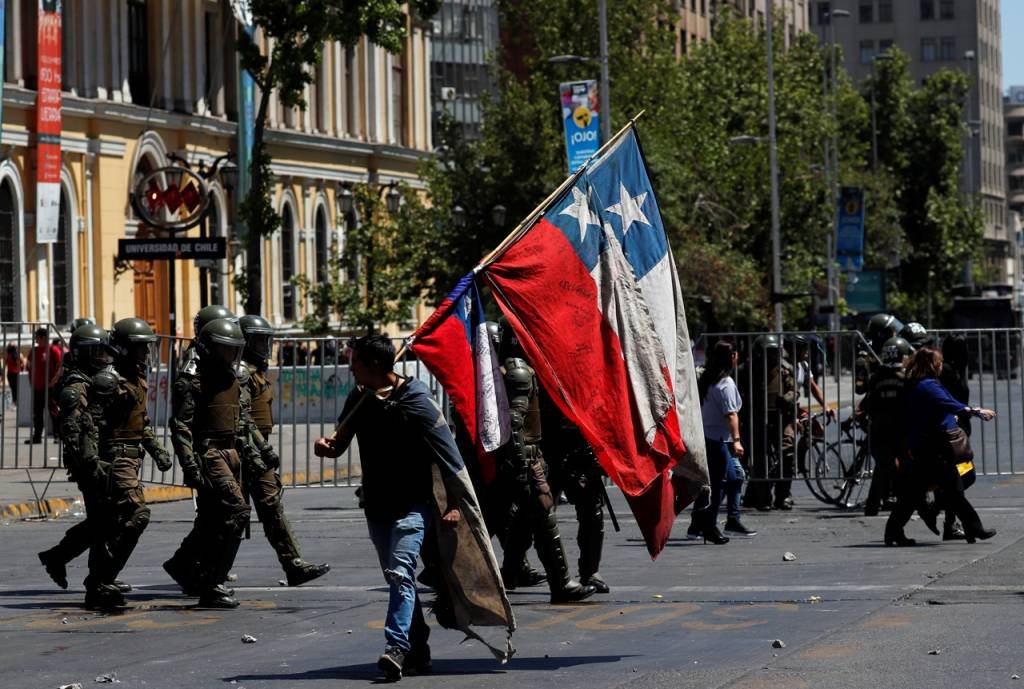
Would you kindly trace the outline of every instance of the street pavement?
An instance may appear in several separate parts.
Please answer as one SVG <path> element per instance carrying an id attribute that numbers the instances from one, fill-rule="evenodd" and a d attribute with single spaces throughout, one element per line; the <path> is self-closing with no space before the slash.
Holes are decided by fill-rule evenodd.
<path id="1" fill-rule="evenodd" d="M 613 493 L 623 532 L 608 531 L 602 571 L 613 592 L 577 606 L 550 606 L 544 589 L 510 593 L 519 627 L 513 639 L 517 652 L 508 665 L 499 665 L 483 645 L 434 626 L 431 642 L 435 662 L 433 676 L 405 678 L 403 686 L 486 687 L 788 688 L 795 687 L 1014 687 L 1013 675 L 1024 675 L 1024 660 L 1019 653 L 1024 601 L 1022 594 L 1024 480 L 1014 477 L 982 478 L 969 492 L 986 523 L 1000 531 L 992 541 L 942 543 L 915 520 L 907 531 L 922 544 L 914 548 L 885 548 L 881 542 L 884 517 L 869 518 L 820 505 L 800 486 L 794 512 L 749 513 L 745 518 L 760 534 L 719 547 L 686 540 L 683 516 L 662 556 L 652 563 L 618 492 Z M 279 586 L 283 574 L 256 523 L 236 562 L 236 589 L 243 606 L 233 611 L 200 611 L 177 591 L 160 567 L 191 525 L 192 507 L 188 501 L 154 505 L 152 521 L 122 578 L 137 587 L 124 614 L 106 616 L 82 608 L 85 557 L 72 563 L 70 591 L 57 590 L 40 567 L 34 553 L 54 543 L 79 516 L 47 521 L 10 521 L 0 526 L 0 687 L 52 689 L 75 682 L 87 687 L 109 674 L 123 687 L 313 689 L 379 682 L 375 661 L 382 648 L 387 594 L 351 488 L 287 490 L 285 504 L 307 559 L 332 563 L 330 574 L 300 589 Z M 565 505 L 558 511 L 571 560 L 575 560 L 573 512 Z M 240 642 L 245 633 L 258 638 L 254 645 Z"/>

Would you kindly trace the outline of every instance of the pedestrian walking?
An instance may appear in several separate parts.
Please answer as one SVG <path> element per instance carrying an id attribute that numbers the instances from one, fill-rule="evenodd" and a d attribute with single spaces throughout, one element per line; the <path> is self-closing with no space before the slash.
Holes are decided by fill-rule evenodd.
<path id="1" fill-rule="evenodd" d="M 903 529 L 914 510 L 922 504 L 929 489 L 937 490 L 963 524 L 966 540 L 970 543 L 996 535 L 996 530 L 984 528 L 979 516 L 964 494 L 963 475 L 972 468 L 973 453 L 966 435 L 956 421 L 960 413 L 987 421 L 995 417 L 995 411 L 982 408 L 969 407 L 954 399 L 938 379 L 942 369 L 943 359 L 939 350 L 924 346 L 912 355 L 905 366 L 907 386 L 903 394 L 903 419 L 906 429 L 906 453 L 900 464 L 900 492 L 897 504 L 886 523 L 885 544 L 901 546 L 914 545 L 915 541 L 905 536 Z"/>
<path id="2" fill-rule="evenodd" d="M 969 354 L 966 338 L 962 335 L 953 334 L 946 337 L 942 343 L 943 362 L 939 380 L 953 398 L 966 406 L 969 405 L 970 394 L 967 371 Z M 942 533 L 943 540 L 964 540 L 966 535 L 962 526 L 957 519 L 954 511 L 947 506 Z M 962 413 L 957 415 L 957 424 L 969 438 L 971 434 L 970 416 Z M 976 481 L 976 473 L 973 467 L 962 475 L 963 489 L 969 488 Z"/>
<path id="3" fill-rule="evenodd" d="M 10 391 L 12 403 L 17 407 L 18 399 L 20 374 L 25 370 L 26 362 L 25 358 L 16 345 L 12 343 L 7 345 L 4 357 L 4 368 L 7 384 Z"/>
<path id="4" fill-rule="evenodd" d="M 25 444 L 42 443 L 48 399 L 56 400 L 54 387 L 61 377 L 62 348 L 48 343 L 48 328 L 40 327 L 34 332 L 35 342 L 28 364 L 32 390 L 33 420 L 33 431 L 31 437 L 25 440 Z"/>

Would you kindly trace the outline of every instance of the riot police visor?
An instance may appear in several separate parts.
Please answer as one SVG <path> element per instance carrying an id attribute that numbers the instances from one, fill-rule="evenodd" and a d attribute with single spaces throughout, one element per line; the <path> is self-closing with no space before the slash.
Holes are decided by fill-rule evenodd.
<path id="1" fill-rule="evenodd" d="M 263 360 L 267 360 L 271 358 L 273 337 L 274 336 L 266 334 L 252 334 L 247 337 L 246 348 L 250 353 Z"/>
<path id="2" fill-rule="evenodd" d="M 221 363 L 229 367 L 234 367 L 240 361 L 242 353 L 242 347 L 215 342 L 210 345 L 210 353 L 214 361 Z"/>

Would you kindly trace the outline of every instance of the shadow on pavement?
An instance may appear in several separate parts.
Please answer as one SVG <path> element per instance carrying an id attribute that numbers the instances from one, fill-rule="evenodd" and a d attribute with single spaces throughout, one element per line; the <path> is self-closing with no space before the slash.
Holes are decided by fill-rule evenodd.
<path id="1" fill-rule="evenodd" d="M 462 675 L 483 674 L 488 675 L 503 674 L 512 671 L 552 670 L 576 666 L 618 662 L 634 655 L 601 655 L 595 656 L 541 657 L 515 657 L 505 666 L 492 659 L 484 658 L 464 659 L 434 659 L 431 675 Z M 371 682 L 384 683 L 376 663 L 361 663 L 351 665 L 332 667 L 291 674 L 251 674 L 222 678 L 227 683 L 262 680 L 272 680 L 289 681 L 335 679 L 350 680 L 364 679 Z"/>
<path id="2" fill-rule="evenodd" d="M 905 549 L 939 546 L 943 544 L 941 542 L 933 541 L 922 541 L 918 540 L 914 546 L 907 546 L 903 547 L 895 546 L 886 546 L 884 541 L 874 541 L 866 543 L 846 544 L 835 545 L 832 547 L 843 548 L 891 548 L 894 552 Z"/>

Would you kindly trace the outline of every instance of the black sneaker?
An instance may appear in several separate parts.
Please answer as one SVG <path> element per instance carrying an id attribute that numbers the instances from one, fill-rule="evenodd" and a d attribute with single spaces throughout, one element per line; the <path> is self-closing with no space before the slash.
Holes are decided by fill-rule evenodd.
<path id="1" fill-rule="evenodd" d="M 38 553 L 38 558 L 45 568 L 47 573 L 58 586 L 63 589 L 67 589 L 68 585 L 66 569 L 65 563 L 57 560 L 50 550 Z"/>
<path id="2" fill-rule="evenodd" d="M 402 679 L 402 672 L 405 659 L 405 653 L 395 646 L 388 646 L 378 660 L 377 664 L 378 668 L 384 675 L 388 681 L 398 681 Z"/>
<path id="3" fill-rule="evenodd" d="M 942 539 L 943 541 L 956 540 L 966 540 L 966 535 L 964 529 L 958 521 L 953 521 L 955 522 L 945 524 L 943 530 Z"/>
<path id="4" fill-rule="evenodd" d="M 289 586 L 298 586 L 318 578 L 327 573 L 330 569 L 329 564 L 316 564 L 305 562 L 299 558 L 295 558 L 286 569 L 287 581 Z"/>
<path id="5" fill-rule="evenodd" d="M 748 536 L 753 536 L 757 534 L 757 530 L 750 529 L 737 519 L 729 518 L 726 522 L 724 529 L 725 532 L 737 535 Z"/>
<path id="6" fill-rule="evenodd" d="M 424 645 L 421 647 L 411 649 L 405 656 L 402 667 L 403 674 L 408 675 L 420 675 L 432 673 L 432 663 L 430 649 L 428 645 Z"/>

